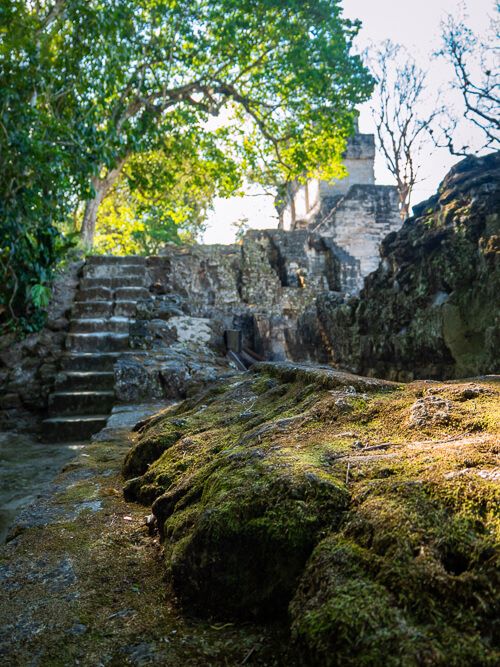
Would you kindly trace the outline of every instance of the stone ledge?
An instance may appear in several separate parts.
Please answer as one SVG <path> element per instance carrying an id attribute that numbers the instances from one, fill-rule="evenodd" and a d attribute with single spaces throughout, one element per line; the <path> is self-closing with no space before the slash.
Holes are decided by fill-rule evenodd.
<path id="1" fill-rule="evenodd" d="M 369 378 L 338 370 L 325 366 L 287 362 L 258 362 L 253 365 L 251 370 L 256 372 L 267 373 L 285 382 L 301 380 L 319 385 L 318 387 L 334 389 L 340 387 L 352 387 L 357 391 L 373 391 L 387 389 L 387 390 L 396 389 L 401 384 L 375 378 Z"/>

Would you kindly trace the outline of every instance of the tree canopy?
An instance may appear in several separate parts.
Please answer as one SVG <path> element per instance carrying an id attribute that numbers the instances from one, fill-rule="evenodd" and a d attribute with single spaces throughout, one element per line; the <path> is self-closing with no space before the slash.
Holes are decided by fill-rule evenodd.
<path id="1" fill-rule="evenodd" d="M 100 253 L 125 254 L 155 254 L 166 243 L 193 242 L 204 229 L 207 215 L 211 208 L 215 196 L 231 196 L 241 183 L 241 175 L 238 166 L 231 156 L 223 152 L 211 134 L 201 138 L 188 132 L 182 137 L 168 137 L 161 149 L 134 155 L 126 163 L 117 181 L 100 206 L 96 231 L 95 250 Z"/>
<path id="2" fill-rule="evenodd" d="M 82 200 L 86 202 L 82 233 L 88 246 L 92 243 L 97 209 L 131 157 L 164 149 L 165 138 L 187 129 L 202 142 L 211 132 L 209 119 L 223 112 L 245 136 L 239 147 L 254 162 L 265 159 L 289 178 L 324 167 L 326 175 L 337 173 L 347 137 L 352 132 L 355 106 L 369 97 L 373 81 L 358 56 L 352 54 L 351 46 L 360 24 L 342 18 L 339 0 L 100 0 L 0 0 L 0 174 L 2 302 L 4 319 L 14 320 L 25 315 L 50 278 L 51 270 L 64 247 L 58 228 Z M 225 137 L 234 143 L 237 132 Z"/>

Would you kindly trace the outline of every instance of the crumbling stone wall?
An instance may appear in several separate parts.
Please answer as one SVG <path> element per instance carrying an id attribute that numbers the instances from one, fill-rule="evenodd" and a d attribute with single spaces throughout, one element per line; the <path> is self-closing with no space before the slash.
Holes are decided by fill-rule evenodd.
<path id="1" fill-rule="evenodd" d="M 120 402 L 184 397 L 194 385 L 211 381 L 231 371 L 231 364 L 225 356 L 224 332 L 229 329 L 241 330 L 243 347 L 263 359 L 309 359 L 324 358 L 321 345 L 307 343 L 307 330 L 317 335 L 312 326 L 305 328 L 301 325 L 301 316 L 310 307 L 319 292 L 337 289 L 340 283 L 341 264 L 334 251 L 334 244 L 306 231 L 288 233 L 277 230 L 249 231 L 241 244 L 202 246 L 167 246 L 159 256 L 147 258 L 146 268 L 149 296 L 138 301 L 135 318 L 130 325 L 130 346 L 137 353 L 124 355 L 115 363 L 115 393 Z"/>
<path id="2" fill-rule="evenodd" d="M 246 234 L 242 244 L 185 247 L 169 246 L 157 257 L 148 258 L 148 271 L 153 295 L 148 320 L 157 320 L 181 313 L 187 316 L 208 319 L 213 334 L 211 344 L 215 350 L 223 350 L 223 333 L 225 329 L 240 329 L 243 334 L 243 344 L 264 358 L 273 359 L 316 359 L 316 350 L 305 348 L 299 320 L 304 311 L 313 303 L 318 293 L 339 290 L 341 286 L 342 266 L 334 242 L 304 230 L 285 232 L 281 230 L 252 231 Z M 175 309 L 165 305 L 165 300 L 170 304 L 173 293 L 177 299 Z"/>
<path id="3" fill-rule="evenodd" d="M 24 340 L 17 343 L 13 334 L 6 335 L 0 338 L 0 429 L 7 430 L 14 429 L 26 431 L 37 431 L 40 426 L 40 413 L 46 408 L 49 394 L 52 390 L 58 367 L 58 361 L 63 351 L 65 338 L 69 325 L 69 315 L 78 283 L 78 274 L 84 262 L 78 261 L 70 264 L 55 280 L 46 326 L 39 332 L 27 336 Z"/>

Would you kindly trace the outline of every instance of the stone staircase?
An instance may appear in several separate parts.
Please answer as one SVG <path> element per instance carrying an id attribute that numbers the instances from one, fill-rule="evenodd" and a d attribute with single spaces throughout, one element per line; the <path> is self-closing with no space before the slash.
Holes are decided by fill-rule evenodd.
<path id="1" fill-rule="evenodd" d="M 137 300 L 150 297 L 146 286 L 145 257 L 92 256 L 87 258 L 73 306 L 70 326 L 65 345 L 66 351 L 61 360 L 61 369 L 56 378 L 54 391 L 49 397 L 49 407 L 48 418 L 43 421 L 43 437 L 47 442 L 85 440 L 105 426 L 115 400 L 114 389 L 114 365 L 118 357 L 129 351 L 129 324 L 136 314 Z"/>

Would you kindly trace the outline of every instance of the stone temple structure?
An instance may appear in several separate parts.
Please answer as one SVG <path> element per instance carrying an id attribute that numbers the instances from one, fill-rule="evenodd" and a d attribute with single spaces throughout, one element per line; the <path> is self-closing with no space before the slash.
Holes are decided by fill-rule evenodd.
<path id="1" fill-rule="evenodd" d="M 155 257 L 90 256 L 56 285 L 46 330 L 27 338 L 15 352 L 7 345 L 0 353 L 0 428 L 11 428 L 24 420 L 28 425 L 34 412 L 45 414 L 44 433 L 51 440 L 87 436 L 103 427 L 114 404 L 184 397 L 192 385 L 207 383 L 232 369 L 227 357 L 225 332 L 239 332 L 242 351 L 262 360 L 288 360 L 327 363 L 334 357 L 332 338 L 319 315 L 317 303 L 342 304 L 359 293 L 365 277 L 379 266 L 379 246 L 386 235 L 400 228 L 396 187 L 374 185 L 374 137 L 357 133 L 350 142 L 345 157 L 349 177 L 333 184 L 316 181 L 290 188 L 280 229 L 249 230 L 241 241 L 232 245 L 167 246 Z"/>
<path id="2" fill-rule="evenodd" d="M 399 215 L 397 190 L 395 186 L 376 185 L 374 173 L 375 146 L 374 135 L 356 133 L 348 142 L 344 163 L 348 171 L 348 177 L 332 183 L 314 179 L 302 184 L 295 183 L 290 185 L 280 212 L 280 228 L 286 231 L 308 230 L 332 241 L 343 264 L 342 291 L 357 294 L 363 285 L 364 278 L 378 267 L 379 259 L 379 246 L 386 235 L 399 229 L 402 223 Z"/>
<path id="3" fill-rule="evenodd" d="M 394 188 L 351 181 L 372 178 L 373 139 L 357 136 L 350 145 L 351 183 L 317 184 L 318 199 L 315 210 L 298 208 L 302 191 L 296 190 L 293 229 L 251 230 L 235 245 L 166 245 L 159 255 L 150 257 L 92 256 L 68 266 L 55 285 L 46 328 L 16 343 L 11 335 L 0 340 L 0 430 L 41 428 L 49 440 L 84 438 L 105 426 L 111 409 L 122 410 L 128 404 L 186 397 L 189 392 L 239 368 L 235 361 L 262 360 L 331 364 L 357 372 L 404 381 L 414 378 L 464 377 L 499 371 L 498 298 L 499 239 L 498 226 L 500 153 L 464 160 L 452 169 L 433 198 L 415 207 L 415 216 L 383 239 L 381 263 L 366 279 L 359 297 L 353 296 L 364 276 L 378 261 L 378 244 L 388 230 L 399 227 Z M 230 336 L 238 339 L 240 357 L 231 357 Z"/>

